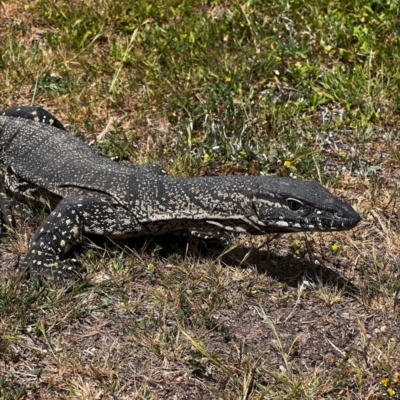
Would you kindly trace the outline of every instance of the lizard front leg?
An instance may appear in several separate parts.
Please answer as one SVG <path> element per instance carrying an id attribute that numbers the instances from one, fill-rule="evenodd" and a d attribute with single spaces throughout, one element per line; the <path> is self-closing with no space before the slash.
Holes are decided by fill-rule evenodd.
<path id="1" fill-rule="evenodd" d="M 45 277 L 60 281 L 79 275 L 80 269 L 79 264 L 73 259 L 65 259 L 66 255 L 73 247 L 81 242 L 83 234 L 93 234 L 109 236 L 129 236 L 135 234 L 140 228 L 133 216 L 124 209 L 113 205 L 107 198 L 84 196 L 62 199 L 55 209 L 44 221 L 34 236 L 29 251 L 22 261 L 20 269 L 29 269 L 30 278 Z"/>
<path id="2" fill-rule="evenodd" d="M 0 237 L 3 233 L 3 227 L 8 228 L 12 228 L 12 221 L 13 223 L 11 208 L 11 200 L 7 194 L 5 180 L 5 168 L 2 164 L 0 167 L 0 220 Z"/>

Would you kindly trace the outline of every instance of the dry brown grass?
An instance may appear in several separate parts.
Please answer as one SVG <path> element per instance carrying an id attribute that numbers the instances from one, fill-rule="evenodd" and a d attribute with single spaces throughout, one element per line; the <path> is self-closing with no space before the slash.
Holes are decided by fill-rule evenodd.
<path id="1" fill-rule="evenodd" d="M 286 9 L 273 16 L 274 7 L 265 11 L 264 22 L 255 18 L 264 8 L 257 3 L 236 10 L 235 4 L 196 4 L 192 9 L 210 16 L 208 31 L 201 31 L 201 15 L 194 14 L 191 20 L 172 2 L 166 1 L 176 14 L 133 16 L 128 6 L 117 20 L 111 2 L 103 1 L 93 7 L 94 2 L 64 4 L 43 0 L 32 3 L 10 0 L 0 4 L 0 107 L 33 103 L 47 108 L 85 141 L 98 144 L 108 155 L 121 155 L 136 163 L 154 159 L 170 171 L 184 175 L 215 173 L 275 172 L 323 180 L 331 191 L 355 206 L 363 220 L 353 231 L 330 234 L 303 234 L 282 236 L 262 246 L 266 238 L 235 237 L 235 248 L 222 252 L 182 235 L 142 239 L 121 244 L 89 238 L 77 252 L 88 272 L 84 280 L 63 288 L 49 284 L 40 287 L 12 273 L 19 257 L 25 254 L 43 213 L 16 213 L 16 228 L 1 242 L 0 319 L 0 399 L 377 399 L 400 398 L 399 268 L 400 264 L 399 175 L 400 122 L 395 97 L 397 74 L 398 59 L 394 47 L 392 59 L 372 55 L 355 46 L 351 57 L 342 49 L 325 50 L 321 37 L 334 41 L 331 20 L 354 28 L 361 18 L 371 19 L 387 12 L 385 21 L 367 26 L 377 36 L 386 22 L 387 46 L 391 46 L 391 15 L 388 9 L 341 14 L 344 4 L 333 2 L 342 20 L 328 13 L 323 25 L 306 13 L 307 28 Z M 207 124 L 210 119 L 230 133 L 239 127 L 233 125 L 241 112 L 247 115 L 255 134 L 249 134 L 247 148 L 232 150 Z M 306 100 L 336 87 L 332 100 L 320 107 Z M 309 40 L 298 58 L 290 46 L 307 32 Z M 93 30 L 79 48 L 80 23 Z M 234 91 L 220 96 L 231 77 L 237 86 Z M 320 1 L 299 9 L 327 11 Z M 243 150 L 261 153 L 246 161 L 239 153 Z M 286 45 L 287 59 L 280 53 L 273 53 L 280 42 Z M 361 66 L 359 74 L 346 70 L 355 60 Z M 133 45 L 129 43 L 136 28 L 143 37 Z M 228 149 L 226 154 L 212 151 L 215 142 Z M 73 16 L 68 20 L 54 16 L 58 9 Z M 212 28 L 216 37 L 217 51 L 209 46 Z M 270 25 L 278 31 L 261 36 L 261 29 Z M 290 172 L 281 165 L 286 158 L 294 161 Z M 296 75 L 309 62 L 311 72 Z M 269 158 L 265 166 L 260 162 L 263 151 Z M 353 35 L 347 46 L 359 45 Z M 213 157 L 211 162 L 204 162 L 204 153 Z M 199 36 L 188 45 L 184 39 Z M 163 46 L 167 55 L 155 51 Z M 265 143 L 276 155 L 265 151 Z M 233 132 L 228 141 L 236 144 Z M 177 23 L 176 34 L 169 27 Z"/>

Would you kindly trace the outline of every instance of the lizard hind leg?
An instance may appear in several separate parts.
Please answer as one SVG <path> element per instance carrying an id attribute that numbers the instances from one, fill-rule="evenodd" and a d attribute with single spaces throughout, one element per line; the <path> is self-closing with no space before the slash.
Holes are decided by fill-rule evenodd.
<path id="1" fill-rule="evenodd" d="M 82 237 L 85 233 L 109 236 L 132 236 L 138 228 L 136 220 L 124 209 L 115 206 L 106 198 L 102 198 L 86 196 L 79 196 L 63 199 L 44 221 L 35 234 L 28 252 L 20 264 L 20 270 L 29 270 L 30 277 L 34 279 L 42 277 L 49 278 L 56 281 L 62 281 L 80 275 L 82 269 L 75 259 L 66 258 L 69 251 L 82 241 Z"/>

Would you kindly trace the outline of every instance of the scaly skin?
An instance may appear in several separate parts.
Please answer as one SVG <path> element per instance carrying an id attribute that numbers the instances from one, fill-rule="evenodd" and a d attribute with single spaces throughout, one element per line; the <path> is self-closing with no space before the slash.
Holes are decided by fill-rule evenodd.
<path id="1" fill-rule="evenodd" d="M 32 200 L 54 204 L 55 208 L 42 224 L 34 236 L 31 246 L 22 263 L 23 267 L 29 269 L 31 277 L 45 276 L 58 280 L 63 280 L 77 274 L 76 261 L 66 258 L 68 252 L 81 241 L 83 234 L 94 234 L 117 238 L 150 234 L 156 235 L 183 229 L 189 229 L 199 232 L 240 232 L 254 235 L 303 231 L 330 231 L 351 229 L 361 220 L 353 208 L 335 197 L 316 182 L 264 176 L 231 176 L 221 177 L 175 178 L 167 176 L 161 167 L 146 164 L 138 167 L 117 163 L 105 157 L 63 130 L 63 125 L 46 110 L 21 107 L 0 111 L 7 116 L 0 117 L 0 160 L 3 172 L 0 202 L 4 223 L 11 223 L 9 205 L 6 195 L 9 193 Z M 41 122 L 51 122 L 59 128 Z"/>

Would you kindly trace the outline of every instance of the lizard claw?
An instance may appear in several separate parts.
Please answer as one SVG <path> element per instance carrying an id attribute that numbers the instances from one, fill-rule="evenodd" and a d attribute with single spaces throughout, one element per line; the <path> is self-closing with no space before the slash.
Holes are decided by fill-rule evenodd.
<path id="1" fill-rule="evenodd" d="M 53 281 L 62 283 L 73 278 L 80 278 L 83 271 L 81 263 L 77 260 L 73 258 L 64 260 L 60 260 L 56 257 L 51 255 L 46 255 L 46 258 L 42 255 L 41 259 L 34 258 L 28 259 L 26 257 L 19 263 L 18 272 L 29 271 L 29 275 L 31 279 L 38 279 L 45 278 Z"/>

